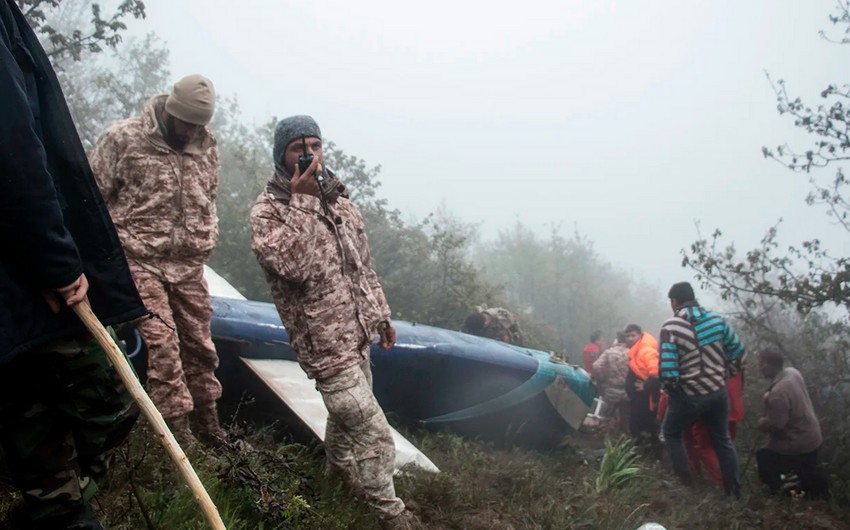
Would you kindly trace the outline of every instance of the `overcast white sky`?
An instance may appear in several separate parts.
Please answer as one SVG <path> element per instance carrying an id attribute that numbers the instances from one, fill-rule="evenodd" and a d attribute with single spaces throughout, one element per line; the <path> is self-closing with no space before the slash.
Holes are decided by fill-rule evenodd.
<path id="1" fill-rule="evenodd" d="M 764 72 L 787 80 L 789 91 L 813 102 L 827 84 L 847 82 L 849 48 L 827 43 L 817 35 L 823 29 L 838 35 L 826 18 L 835 12 L 834 0 L 609 1 L 605 0 L 430 1 L 146 0 L 148 20 L 132 25 L 136 33 L 154 31 L 170 46 L 173 77 L 199 72 L 211 78 L 222 95 L 237 95 L 248 121 L 263 122 L 273 115 L 312 114 L 327 138 L 371 165 L 382 165 L 382 194 L 393 206 L 419 219 L 443 205 L 463 220 L 478 224 L 487 239 L 519 220 L 546 235 L 555 224 L 568 233 L 576 228 L 592 240 L 605 259 L 663 287 L 690 275 L 679 267 L 680 251 L 696 238 L 695 220 L 700 220 L 706 234 L 719 227 L 741 250 L 756 244 L 766 229 L 782 216 L 784 240 L 789 243 L 819 235 L 837 252 L 850 252 L 847 234 L 836 229 L 821 211 L 806 206 L 807 180 L 762 157 L 760 148 L 790 141 L 802 149 L 810 144 L 775 110 L 775 98 Z"/>

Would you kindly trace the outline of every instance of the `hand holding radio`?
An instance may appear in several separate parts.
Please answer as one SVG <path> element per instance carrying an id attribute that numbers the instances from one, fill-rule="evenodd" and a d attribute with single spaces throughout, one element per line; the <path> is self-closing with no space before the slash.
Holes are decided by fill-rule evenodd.
<path id="1" fill-rule="evenodd" d="M 302 193 L 320 197 L 321 192 L 320 187 L 320 176 L 322 172 L 322 167 L 317 157 L 307 151 L 306 138 L 302 136 L 302 153 L 299 157 L 297 166 L 291 182 L 292 189 L 292 193 Z"/>
<path id="2" fill-rule="evenodd" d="M 316 171 L 321 171 L 321 165 L 317 159 L 313 159 L 303 172 L 299 165 L 296 169 L 291 181 L 291 189 L 293 194 L 298 193 L 312 195 L 318 197 L 320 196 L 320 189 L 317 179 L 313 176 Z"/>
<path id="3" fill-rule="evenodd" d="M 291 182 L 292 194 L 299 193 L 309 194 L 319 198 L 325 215 L 329 215 L 330 211 L 323 187 L 323 169 L 317 158 L 307 150 L 306 136 L 302 136 L 302 153 L 298 159 L 298 164 Z"/>
<path id="4" fill-rule="evenodd" d="M 299 157 L 298 162 L 298 169 L 301 174 L 305 174 L 315 158 L 313 154 L 308 152 L 307 148 L 306 137 L 302 136 L 301 140 L 302 146 L 302 153 Z"/>

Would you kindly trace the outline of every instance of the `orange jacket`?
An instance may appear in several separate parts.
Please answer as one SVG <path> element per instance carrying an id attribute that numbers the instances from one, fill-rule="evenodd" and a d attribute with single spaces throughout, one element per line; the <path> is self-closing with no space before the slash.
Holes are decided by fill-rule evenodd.
<path id="1" fill-rule="evenodd" d="M 645 331 L 642 336 L 635 345 L 630 348 L 628 352 L 629 360 L 629 367 L 634 374 L 640 379 L 645 381 L 652 376 L 658 376 L 659 370 L 659 365 L 658 342 L 653 336 Z"/>

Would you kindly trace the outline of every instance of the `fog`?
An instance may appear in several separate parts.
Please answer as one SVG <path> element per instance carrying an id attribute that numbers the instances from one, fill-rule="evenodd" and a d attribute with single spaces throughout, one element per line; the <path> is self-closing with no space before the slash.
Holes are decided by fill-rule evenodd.
<path id="1" fill-rule="evenodd" d="M 599 253 L 616 265 L 662 287 L 691 275 L 680 267 L 680 251 L 697 238 L 696 220 L 706 235 L 718 227 L 740 250 L 752 247 L 779 218 L 783 219 L 780 240 L 790 244 L 817 235 L 837 254 L 847 254 L 850 243 L 819 209 L 806 207 L 807 176 L 795 174 L 761 155 L 761 147 L 788 143 L 803 151 L 811 142 L 776 112 L 775 94 L 765 74 L 786 80 L 789 92 L 815 104 L 821 89 L 845 80 L 848 49 L 820 38 L 820 29 L 841 38 L 827 18 L 836 11 L 833 0 L 731 1 L 700 2 L 658 1 L 635 2 L 540 0 L 521 2 L 384 2 L 371 0 L 312 2 L 277 1 L 147 0 L 147 20 L 131 23 L 131 34 L 154 32 L 170 46 L 173 78 L 196 72 L 212 78 L 222 96 L 237 96 L 247 120 L 257 123 L 294 114 L 311 114 L 317 119 L 326 138 L 372 165 L 381 164 L 382 196 L 414 220 L 442 207 L 467 222 L 477 224 L 486 240 L 519 220 L 545 236 L 555 227 L 566 233 L 576 230 L 593 240 Z M 835 169 L 829 168 L 820 177 L 830 178 Z"/>

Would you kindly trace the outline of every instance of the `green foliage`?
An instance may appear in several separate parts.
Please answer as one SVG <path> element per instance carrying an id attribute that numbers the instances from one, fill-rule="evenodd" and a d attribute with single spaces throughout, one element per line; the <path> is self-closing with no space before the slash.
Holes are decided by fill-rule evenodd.
<path id="1" fill-rule="evenodd" d="M 792 246 L 782 247 L 778 240 L 778 224 L 767 231 L 758 247 L 739 255 L 733 243 L 723 244 L 721 231 L 716 229 L 710 238 L 699 237 L 683 255 L 682 265 L 692 269 L 704 287 L 717 290 L 724 300 L 735 300 L 740 295 L 764 295 L 795 305 L 798 311 L 807 312 L 820 307 L 838 305 L 850 310 L 850 260 L 846 257 L 833 257 L 816 238 L 802 243 L 800 248 Z M 752 303 L 752 299 L 744 296 L 745 303 Z"/>
<path id="2" fill-rule="evenodd" d="M 108 53 L 88 57 L 82 61 L 67 62 L 57 73 L 85 149 L 91 150 L 102 133 L 112 122 L 138 115 L 146 101 L 154 95 L 166 92 L 171 75 L 169 67 L 169 50 L 154 34 L 148 34 L 142 39 L 129 39 L 120 47 Z M 120 64 L 122 68 L 116 68 L 115 64 Z"/>
<path id="3" fill-rule="evenodd" d="M 414 502 L 427 528 L 498 530 L 575 529 L 631 530 L 652 520 L 671 528 L 730 529 L 768 528 L 843 528 L 847 510 L 822 502 L 793 502 L 764 495 L 759 488 L 747 488 L 747 502 L 723 502 L 722 492 L 713 484 L 689 490 L 670 481 L 669 464 L 636 458 L 642 473 L 620 487 L 598 492 L 595 484 L 600 472 L 590 456 L 604 443 L 596 436 L 577 433 L 558 451 L 545 452 L 516 448 L 501 448 L 450 434 L 401 429 L 405 435 L 440 467 L 441 473 L 431 474 L 413 468 L 396 477 L 396 490 L 403 499 Z M 244 454 L 231 450 L 193 454 L 190 458 L 230 530 L 380 529 L 377 518 L 346 489 L 338 478 L 324 476 L 321 445 L 292 443 L 280 427 L 252 425 L 249 438 L 259 454 Z M 163 452 L 156 437 L 139 425 L 113 465 L 110 482 L 104 486 L 94 503 L 105 526 L 118 530 L 201 530 L 207 527 L 197 505 Z M 0 482 L 0 528 L 12 527 L 8 512 L 15 503 L 13 493 Z"/>
<path id="4" fill-rule="evenodd" d="M 573 362 L 580 362 L 580 354 L 591 333 L 599 328 L 610 339 L 628 323 L 635 322 L 654 334 L 669 313 L 658 301 L 658 289 L 647 286 L 615 268 L 598 254 L 589 240 L 577 233 L 567 238 L 554 229 L 548 239 L 539 237 L 532 228 L 517 222 L 512 228 L 502 231 L 493 243 L 480 245 L 475 257 L 485 279 L 494 284 L 502 286 L 510 306 L 518 308 L 522 326 L 542 348 L 571 353 Z"/>
<path id="5" fill-rule="evenodd" d="M 164 91 L 170 74 L 168 66 L 169 51 L 153 33 L 141 39 L 133 39 L 123 42 L 122 35 L 127 17 L 145 18 L 145 6 L 141 0 L 122 0 L 112 15 L 103 19 L 100 4 L 87 0 L 17 0 L 29 23 L 36 31 L 49 55 L 61 84 L 84 147 L 90 150 L 102 132 L 111 122 L 138 114 L 143 102 L 153 95 Z"/>
<path id="6" fill-rule="evenodd" d="M 311 516 L 314 510 L 306 498 L 310 496 L 302 469 L 299 474 L 298 458 L 304 454 L 303 447 L 290 445 L 280 446 L 271 450 L 262 450 L 254 452 L 226 451 L 223 456 L 223 464 L 218 472 L 221 479 L 238 486 L 256 498 L 256 510 L 263 521 L 280 523 L 297 521 Z"/>
<path id="7" fill-rule="evenodd" d="M 125 19 L 129 16 L 137 19 L 145 17 L 145 6 L 142 0 L 122 0 L 112 14 L 104 18 L 100 3 L 90 1 L 56 0 L 16 0 L 16 2 L 35 31 L 46 41 L 45 46 L 48 55 L 54 60 L 68 57 L 77 62 L 87 53 L 100 53 L 105 47 L 114 48 L 122 41 L 121 33 L 126 29 Z M 74 18 L 74 24 L 57 24 L 55 18 L 70 14 Z M 87 10 L 90 17 L 85 24 L 79 20 L 85 17 L 82 13 Z"/>
<path id="8" fill-rule="evenodd" d="M 436 528 L 491 529 L 526 528 L 572 528 L 575 508 L 567 499 L 574 484 L 573 470 L 577 461 L 567 451 L 555 454 L 542 453 L 520 448 L 498 449 L 489 444 L 470 441 L 451 434 L 443 433 L 432 434 L 414 431 L 404 433 L 442 469 L 440 474 L 418 473 L 397 480 L 397 486 L 403 498 L 413 498 L 421 508 L 423 518 L 427 524 Z"/>
<path id="9" fill-rule="evenodd" d="M 613 442 L 607 438 L 605 442 L 605 452 L 600 465 L 599 474 L 595 480 L 596 491 L 601 493 L 613 489 L 623 488 L 630 482 L 637 477 L 641 470 L 637 464 L 638 457 L 634 443 L 631 439 L 622 435 L 617 441 Z"/>
<path id="10" fill-rule="evenodd" d="M 777 348 L 803 373 L 824 434 L 822 457 L 833 477 L 835 501 L 846 506 L 850 500 L 846 478 L 850 470 L 850 448 L 847 444 L 850 428 L 845 414 L 850 401 L 850 331 L 844 311 L 850 310 L 850 257 L 833 254 L 816 238 L 788 248 L 778 242 L 778 223 L 769 229 L 758 247 L 740 254 L 733 243 L 724 244 L 719 229 L 708 238 L 700 236 L 683 255 L 683 265 L 692 268 L 704 285 L 716 289 L 730 304 L 738 327 L 751 353 L 767 345 Z M 763 149 L 764 156 L 777 161 L 793 171 L 809 174 L 812 190 L 805 199 L 808 205 L 823 208 L 839 226 L 850 232 L 850 197 L 842 166 L 850 157 L 850 114 L 846 105 L 850 92 L 848 85 L 830 85 L 820 93 L 822 104 L 812 106 L 789 94 L 782 80 L 772 84 L 776 94 L 779 114 L 793 118 L 794 125 L 812 137 L 812 145 L 801 152 L 786 145 Z M 843 28 L 844 37 L 832 42 L 847 44 L 850 21 L 847 2 L 838 0 L 838 15 L 829 17 L 832 23 Z M 759 404 L 766 386 L 766 382 L 747 385 L 747 402 Z M 751 429 L 743 429 L 746 446 L 755 447 L 762 441 L 751 435 L 757 415 L 747 420 Z M 820 169 L 835 167 L 835 177 L 824 181 Z M 836 319 L 836 308 L 842 315 Z"/>
<path id="11" fill-rule="evenodd" d="M 326 141 L 323 146 L 323 155 L 326 165 L 331 168 L 345 185 L 349 194 L 350 199 L 357 204 L 364 216 L 383 217 L 387 215 L 387 201 L 378 197 L 378 191 L 381 185 L 379 178 L 381 166 L 368 167 L 365 161 L 353 155 L 346 154 L 332 141 Z"/>
<path id="12" fill-rule="evenodd" d="M 372 225 L 370 237 L 377 271 L 381 276 L 388 298 L 397 316 L 404 319 L 458 330 L 464 319 L 478 303 L 487 303 L 497 300 L 497 290 L 482 279 L 480 273 L 468 257 L 470 240 L 474 235 L 473 228 L 446 212 L 437 212 L 421 224 L 409 225 L 400 221 L 400 213 L 396 211 L 385 217 L 386 223 Z"/>
<path id="13" fill-rule="evenodd" d="M 255 427 L 250 438 L 257 451 L 243 452 L 236 446 L 227 446 L 215 452 L 196 450 L 189 455 L 193 465 L 217 507 L 227 527 L 233 530 L 280 529 L 304 530 L 356 527 L 369 528 L 375 517 L 359 504 L 342 485 L 322 475 L 322 452 L 313 447 L 281 441 L 270 427 Z M 97 503 L 105 515 L 101 518 L 109 527 L 122 530 L 149 529 L 202 530 L 209 527 L 196 501 L 169 459 L 165 455 L 158 439 L 145 425 L 138 425 L 129 441 L 119 452 L 119 457 L 113 467 L 111 483 Z"/>
<path id="14" fill-rule="evenodd" d="M 784 247 L 778 243 L 778 224 L 768 230 L 758 247 L 739 255 L 734 244 L 722 244 L 720 231 L 716 230 L 710 238 L 699 237 L 683 255 L 683 266 L 692 268 L 704 286 L 716 288 L 724 299 L 730 299 L 736 293 L 769 296 L 794 305 L 802 312 L 834 304 L 850 310 L 850 256 L 832 255 L 817 237 L 795 246 Z M 809 174 L 812 190 L 805 199 L 808 205 L 821 207 L 843 229 L 850 232 L 850 189 L 841 165 L 850 158 L 850 108 L 846 105 L 850 94 L 850 85 L 831 84 L 820 92 L 821 104 L 809 105 L 800 98 L 789 96 L 784 80 L 774 82 L 768 77 L 776 95 L 779 114 L 793 119 L 794 125 L 812 137 L 812 144 L 805 150 L 796 150 L 786 145 L 762 149 L 763 156 L 777 161 L 795 172 Z M 834 42 L 841 44 L 850 43 L 846 36 L 850 30 L 850 14 L 846 1 L 837 0 L 838 15 L 828 17 L 833 24 L 843 27 L 844 37 Z M 824 181 L 817 170 L 829 166 L 836 167 L 834 178 Z"/>
<path id="15" fill-rule="evenodd" d="M 752 501 L 745 505 L 722 503 L 710 492 L 672 487 L 660 479 L 671 477 L 668 467 L 641 460 L 623 440 L 608 444 L 598 470 L 581 445 L 597 448 L 601 442 L 578 435 L 564 448 L 548 453 L 514 448 L 502 449 L 450 435 L 410 431 L 406 434 L 444 470 L 436 475 L 412 471 L 396 480 L 399 494 L 420 504 L 424 521 L 436 528 L 632 528 L 653 519 L 673 528 L 775 528 L 799 526 L 800 521 L 830 520 L 832 511 L 838 511 L 837 522 L 847 518 L 840 510 L 850 503 L 850 454 L 847 450 L 850 331 L 844 323 L 832 321 L 816 311 L 804 318 L 776 304 L 777 297 L 807 309 L 832 301 L 847 304 L 847 260 L 831 257 L 815 239 L 788 253 L 779 247 L 773 230 L 757 250 L 738 260 L 733 246 L 699 245 L 684 260 L 739 308 L 738 323 L 752 350 L 769 343 L 780 346 L 805 375 L 825 432 L 824 456 L 833 475 L 834 506 L 815 505 L 816 511 L 785 506 L 751 488 Z M 327 141 L 325 148 L 326 163 L 341 176 L 366 219 L 374 260 L 396 317 L 456 329 L 474 305 L 502 305 L 517 313 L 529 342 L 539 348 L 578 352 L 592 330 L 601 329 L 609 335 L 631 320 L 655 330 L 668 311 L 655 302 L 658 290 L 642 284 L 608 264 L 580 234 L 566 238 L 555 229 L 547 240 L 519 222 L 491 243 L 478 244 L 477 229 L 442 211 L 413 222 L 379 196 L 381 166 L 370 166 Z M 143 1 L 123 0 L 114 14 L 104 17 L 98 4 L 85 0 L 16 0 L 45 41 L 57 67 L 86 147 L 90 147 L 109 122 L 137 113 L 144 99 L 164 90 L 170 76 L 167 50 L 154 35 L 118 46 L 126 17 L 144 17 Z M 261 428 L 252 432 L 251 443 L 261 450 L 254 454 L 195 454 L 193 461 L 230 529 L 378 528 L 377 519 L 338 482 L 322 473 L 323 459 L 318 446 L 297 444 Z M 222 238 L 211 264 L 250 298 L 268 300 L 268 290 L 250 250 L 249 209 L 272 172 L 271 137 L 275 120 L 255 126 L 244 125 L 236 99 L 223 99 L 213 125 L 221 153 L 221 181 L 217 200 Z M 137 427 L 130 444 L 124 448 L 96 505 L 110 528 L 205 529 L 195 504 L 148 431 Z M 787 95 L 782 82 L 775 84 L 780 111 L 817 138 L 815 147 L 799 155 L 784 147 L 764 152 L 800 172 L 842 162 L 847 146 L 843 100 L 850 96 L 846 87 L 830 86 L 821 95 L 827 102 L 813 110 Z M 840 169 L 832 182 L 815 187 L 807 203 L 826 207 L 842 224 L 847 218 L 846 182 Z M 11 490 L 0 487 L 0 526 L 13 503 Z M 839 2 L 840 14 L 831 20 L 850 29 L 847 4 Z M 762 389 L 749 383 L 747 403 L 757 403 Z M 793 260 L 807 264 L 809 273 L 793 272 Z M 753 469 L 745 465 L 743 469 L 752 483 Z M 746 293 L 763 293 L 769 296 L 752 299 Z"/>
<path id="16" fill-rule="evenodd" d="M 588 334 L 598 327 L 612 333 L 634 319 L 653 330 L 662 321 L 656 306 L 645 295 L 646 289 L 601 260 L 594 252 L 591 243 L 577 236 L 568 241 L 553 233 L 551 243 L 540 243 L 529 228 L 518 225 L 516 233 L 506 232 L 476 260 L 471 257 L 478 238 L 476 227 L 440 210 L 420 221 L 410 221 L 379 196 L 381 168 L 345 152 L 330 140 L 324 146 L 325 163 L 337 173 L 364 215 L 371 246 L 373 262 L 396 318 L 456 329 L 477 305 L 506 307 L 518 316 L 528 345 L 544 349 L 579 352 Z M 209 263 L 248 298 L 269 301 L 268 287 L 251 250 L 249 212 L 254 201 L 272 175 L 271 145 L 276 118 L 259 125 L 245 125 L 237 99 L 222 97 L 211 127 L 218 141 L 221 166 L 217 203 L 221 237 Z M 57 54 L 53 58 L 61 64 L 60 77 L 84 145 L 91 149 L 104 129 L 113 121 L 136 115 L 150 96 L 166 91 L 170 75 L 168 49 L 152 33 L 139 41 L 129 41 L 109 54 L 98 54 L 91 50 L 76 56 Z M 59 2 L 33 3 L 33 15 L 62 33 L 73 33 L 91 4 L 85 0 L 65 1 L 59 10 Z"/>
<path id="17" fill-rule="evenodd" d="M 456 329 L 477 303 L 496 300 L 496 290 L 481 279 L 479 272 L 469 259 L 469 247 L 475 236 L 475 229 L 447 212 L 441 211 L 431 215 L 421 222 L 405 222 L 402 212 L 390 208 L 386 200 L 379 197 L 381 165 L 370 167 L 363 160 L 345 153 L 332 142 L 327 142 L 323 151 L 327 165 L 334 170 L 349 189 L 352 199 L 359 207 L 366 223 L 374 264 L 396 318 Z"/>
<path id="18" fill-rule="evenodd" d="M 251 229 L 249 219 L 250 210 L 255 200 L 273 174 L 273 163 L 270 150 L 276 118 L 258 126 L 250 127 L 243 123 L 238 103 L 235 98 L 227 98 L 219 104 L 213 121 L 212 128 L 217 138 L 220 155 L 220 178 L 217 202 L 220 236 L 218 244 L 209 264 L 220 273 L 248 298 L 258 300 L 271 301 L 268 287 L 251 249 Z"/>
<path id="19" fill-rule="evenodd" d="M 471 309 L 470 301 L 494 299 L 494 290 L 483 282 L 467 257 L 471 228 L 447 214 L 432 216 L 423 223 L 405 223 L 399 211 L 389 209 L 385 200 L 378 197 L 380 166 L 369 167 L 362 159 L 347 154 L 330 140 L 324 146 L 325 162 L 340 178 L 363 213 L 372 252 L 372 259 L 396 318 L 454 328 L 458 328 Z M 221 155 L 221 178 L 219 195 L 217 200 L 221 234 L 220 242 L 210 264 L 251 299 L 269 300 L 268 290 L 250 249 L 250 227 L 247 221 L 251 205 L 273 172 L 270 149 L 275 120 L 252 130 L 239 123 L 238 105 L 231 102 L 218 111 L 213 126 L 218 138 Z"/>
<path id="20" fill-rule="evenodd" d="M 846 477 L 850 477 L 850 424 L 847 420 L 847 411 L 850 406 L 850 327 L 843 319 L 839 320 L 822 311 L 814 310 L 801 315 L 795 307 L 765 296 L 754 296 L 746 298 L 749 303 L 736 302 L 733 324 L 742 337 L 749 352 L 756 352 L 768 346 L 778 349 L 786 359 L 788 364 L 797 368 L 804 376 L 813 405 L 819 419 L 824 438 L 820 459 L 831 477 L 834 502 L 843 506 L 850 506 L 850 489 Z M 760 378 L 754 368 L 755 362 L 750 355 L 747 361 L 745 401 L 750 408 L 738 442 L 739 452 L 743 455 L 750 449 L 762 445 L 764 440 L 756 428 L 756 422 L 761 412 L 760 405 L 770 382 Z"/>

